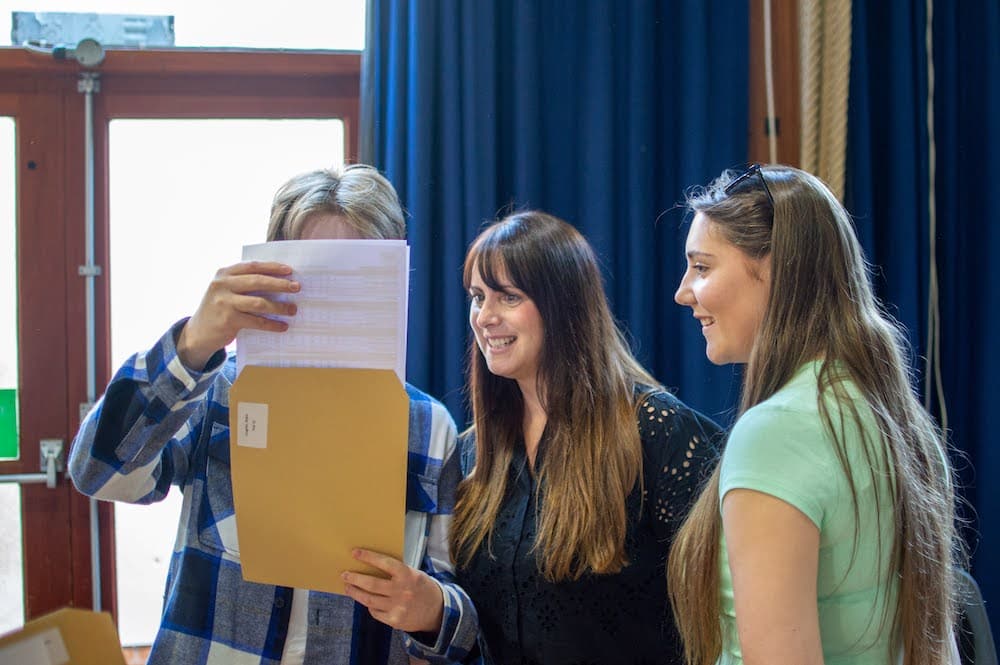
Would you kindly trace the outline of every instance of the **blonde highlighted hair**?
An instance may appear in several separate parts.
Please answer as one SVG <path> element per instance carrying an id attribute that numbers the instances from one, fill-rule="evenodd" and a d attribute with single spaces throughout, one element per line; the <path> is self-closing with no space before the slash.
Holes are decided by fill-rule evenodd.
<path id="1" fill-rule="evenodd" d="M 739 413 L 773 396 L 807 362 L 821 358 L 819 409 L 849 479 L 853 477 L 843 443 L 844 417 L 863 433 L 862 416 L 845 395 L 835 373 L 847 371 L 878 424 L 878 441 L 865 442 L 869 450 L 882 451 L 893 476 L 892 497 L 894 534 L 893 542 L 878 544 L 891 552 L 889 572 L 900 579 L 898 602 L 882 620 L 904 655 L 904 665 L 942 665 L 948 663 L 957 607 L 952 565 L 965 560 L 956 529 L 954 488 L 941 432 L 916 398 L 906 357 L 907 344 L 898 324 L 885 312 L 874 295 L 869 272 L 848 213 L 824 183 L 808 173 L 790 167 L 768 166 L 761 171 L 774 202 L 760 185 L 729 187 L 734 175 L 727 171 L 706 188 L 694 190 L 687 200 L 690 210 L 706 215 L 714 231 L 752 258 L 771 256 L 771 282 L 767 309 L 746 367 Z M 716 661 L 722 649 L 719 610 L 719 546 L 720 540 L 719 473 L 717 468 L 674 541 L 668 564 L 668 588 L 689 665 L 707 665 Z M 839 411 L 831 413 L 824 396 L 832 395 Z M 855 514 L 859 510 L 852 486 Z"/>
<path id="2" fill-rule="evenodd" d="M 396 191 L 390 182 L 376 168 L 363 164 L 353 164 L 340 168 L 320 169 L 300 174 L 287 181 L 274 195 L 266 241 L 299 239 L 303 225 L 313 214 L 329 214 L 341 216 L 365 238 L 376 239 L 406 239 L 406 227 L 404 217 Z"/>

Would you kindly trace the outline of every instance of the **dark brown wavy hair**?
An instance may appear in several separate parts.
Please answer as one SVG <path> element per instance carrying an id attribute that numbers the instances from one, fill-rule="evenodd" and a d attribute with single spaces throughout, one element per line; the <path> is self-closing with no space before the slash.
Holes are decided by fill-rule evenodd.
<path id="1" fill-rule="evenodd" d="M 533 300 L 542 318 L 544 331 L 538 378 L 540 398 L 547 415 L 545 456 L 538 475 L 545 488 L 541 501 L 538 534 L 535 546 L 541 573 L 552 582 L 578 578 L 586 572 L 614 573 L 628 563 L 625 553 L 626 499 L 641 477 L 642 455 L 636 412 L 640 398 L 659 385 L 633 356 L 610 311 L 596 258 L 585 238 L 568 223 L 542 212 L 523 210 L 490 225 L 471 245 L 464 264 L 464 284 L 467 291 L 476 270 L 491 289 L 502 289 L 501 276 Z M 491 373 L 474 339 L 469 350 L 468 391 L 474 418 L 469 434 L 476 436 L 476 468 L 460 486 L 450 536 L 451 551 L 459 565 L 467 564 L 479 547 L 491 545 L 494 524 L 507 487 L 508 469 L 516 446 L 521 445 L 524 404 L 517 382 Z"/>

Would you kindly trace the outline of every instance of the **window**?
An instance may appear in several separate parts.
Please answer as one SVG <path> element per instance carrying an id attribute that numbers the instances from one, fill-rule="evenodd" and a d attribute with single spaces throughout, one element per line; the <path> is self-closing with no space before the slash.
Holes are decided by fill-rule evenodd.
<path id="1" fill-rule="evenodd" d="M 214 270 L 239 258 L 241 244 L 263 240 L 271 195 L 284 180 L 300 171 L 356 158 L 360 53 L 316 51 L 109 48 L 98 73 L 101 88 L 93 95 L 95 263 L 102 271 L 95 281 L 96 392 L 99 396 L 121 358 L 152 343 L 168 324 L 193 310 Z M 0 308 L 21 304 L 16 317 L 0 317 L 12 330 L 0 330 L 0 366 L 9 361 L 11 339 L 20 339 L 19 357 L 20 458 L 0 462 L 0 474 L 39 472 L 38 441 L 43 438 L 73 439 L 88 392 L 85 289 L 78 269 L 85 263 L 84 96 L 76 89 L 82 68 L 74 61 L 58 61 L 15 47 L 0 47 L 0 156 L 15 166 L 0 170 L 0 193 L 13 192 L 0 200 L 0 246 L 28 258 L 8 277 L 14 261 L 0 261 Z M 115 532 L 115 507 L 101 502 L 97 558 L 90 556 L 90 503 L 63 478 L 54 490 L 41 485 L 0 485 L 4 514 L 23 515 L 24 550 L 10 553 L 0 542 L 0 556 L 18 569 L 7 578 L 0 569 L 0 594 L 25 599 L 0 630 L 66 605 L 89 607 L 94 600 L 91 561 L 99 558 L 101 606 L 118 614 L 123 643 L 147 644 L 159 607 L 146 622 L 128 623 L 143 612 L 126 610 L 133 589 L 133 565 L 115 556 L 137 541 L 130 506 L 118 513 L 125 527 Z M 161 527 L 150 527 L 161 541 L 137 557 L 149 565 L 166 566 L 177 527 L 175 511 Z M 129 243 L 150 243 L 150 233 L 167 231 L 140 263 Z M 198 224 L 203 246 L 172 242 L 190 232 L 180 228 L 183 223 Z M 356 48 L 363 29 L 363 0 L 323 4 L 355 7 Z M 154 512 L 168 506 L 134 508 L 138 521 L 148 527 Z M 19 545 L 15 526 L 3 523 L 3 535 Z M 162 576 L 146 590 L 161 602 Z M 178 292 L 188 299 L 166 305 L 165 292 Z M 139 319 L 148 327 L 128 332 L 124 323 Z M 3 226 L 4 209 L 17 210 L 17 219 Z M 127 11 L 106 1 L 98 11 Z M 28 2 L 26 10 L 49 10 L 40 2 Z M 23 565 L 24 590 L 13 588 Z M 293 1 L 293 19 L 306 24 Z M 179 286 L 180 273 L 189 273 L 190 283 Z M 143 11 L 160 12 L 155 3 L 146 3 Z M 211 209 L 212 198 L 229 213 Z M 272 27 L 270 13 L 257 22 Z M 247 12 L 233 2 L 229 12 Z M 127 290 L 138 285 L 142 295 Z"/>
<path id="2" fill-rule="evenodd" d="M 231 0 L 147 0 L 139 4 L 132 0 L 88 0 L 82 3 L 68 3 L 63 0 L 22 0 L 13 7 L 20 12 L 63 13 L 72 5 L 72 12 L 120 15 L 173 16 L 174 47 L 242 48 L 246 49 L 363 50 L 365 41 L 365 0 L 284 0 L 278 6 L 255 5 Z M 0 35 L 12 45 L 9 37 L 12 33 L 12 11 L 0 15 Z M 90 34 L 104 45 L 113 44 L 97 34 Z"/>
<path id="3" fill-rule="evenodd" d="M 109 269 L 112 367 L 118 367 L 129 355 L 149 347 L 176 321 L 193 313 L 216 269 L 239 261 L 241 245 L 264 242 L 271 199 L 278 186 L 297 172 L 344 163 L 343 121 L 334 119 L 114 119 L 109 126 Z M 151 645 L 159 624 L 164 586 L 179 519 L 182 494 L 174 487 L 163 502 L 151 505 L 115 504 L 115 530 L 119 635 L 124 646 Z M 155 251 L 150 251 L 150 239 L 155 239 Z"/>

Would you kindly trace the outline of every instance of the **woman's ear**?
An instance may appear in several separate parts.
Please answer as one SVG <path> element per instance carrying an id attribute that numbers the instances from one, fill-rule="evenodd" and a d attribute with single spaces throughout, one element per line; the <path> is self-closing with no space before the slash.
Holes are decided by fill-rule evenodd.
<path id="1" fill-rule="evenodd" d="M 771 279 L 771 269 L 772 263 L 770 254 L 760 258 L 746 258 L 746 265 L 748 273 L 755 279 L 761 281 L 769 283 Z"/>

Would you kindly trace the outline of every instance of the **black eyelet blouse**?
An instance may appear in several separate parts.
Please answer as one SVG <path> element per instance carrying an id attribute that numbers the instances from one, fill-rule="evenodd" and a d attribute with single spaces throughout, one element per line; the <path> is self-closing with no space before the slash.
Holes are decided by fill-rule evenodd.
<path id="1" fill-rule="evenodd" d="M 617 574 L 586 574 L 576 581 L 550 583 L 540 575 L 532 549 L 537 535 L 536 516 L 539 487 L 527 464 L 523 445 L 517 452 L 509 470 L 508 493 L 498 514 L 491 553 L 484 542 L 467 566 L 455 569 L 459 584 L 468 592 L 478 611 L 481 630 L 479 645 L 484 663 L 502 665 L 683 664 L 682 650 L 672 619 L 666 587 L 665 564 L 672 539 L 715 459 L 719 426 L 666 392 L 650 395 L 640 407 L 639 429 L 643 447 L 643 491 L 638 484 L 626 501 L 629 520 L 625 544 L 630 564 Z M 544 463 L 545 438 L 543 434 L 536 460 L 537 469 Z M 467 460 L 475 444 L 469 437 L 463 444 Z"/>

